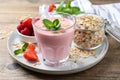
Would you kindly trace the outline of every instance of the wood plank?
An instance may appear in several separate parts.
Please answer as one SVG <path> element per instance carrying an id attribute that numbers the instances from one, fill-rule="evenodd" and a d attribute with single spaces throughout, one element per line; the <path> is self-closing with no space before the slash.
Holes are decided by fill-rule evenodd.
<path id="1" fill-rule="evenodd" d="M 61 0 L 0 0 L 0 32 L 1 30 L 9 32 L 9 35 L 6 35 L 5 39 L 0 39 L 0 80 L 120 80 L 120 43 L 119 43 L 115 40 L 109 36 L 108 37 L 108 38 L 110 45 L 109 49 L 104 59 L 98 64 L 90 69 L 89 69 L 85 71 L 74 74 L 57 76 L 52 75 L 48 75 L 35 72 L 28 70 L 24 68 L 18 64 L 11 58 L 7 49 L 7 40 L 11 32 L 8 31 L 14 31 L 16 27 L 20 20 L 26 18 L 24 17 L 35 16 L 37 13 L 38 15 L 38 6 L 43 4 L 43 3 L 47 4 L 60 2 L 59 1 Z M 90 0 L 95 4 L 100 4 L 118 1 L 119 2 L 120 0 Z M 2 35 L 1 33 L 0 36 Z"/>
<path id="2" fill-rule="evenodd" d="M 92 3 L 97 5 L 100 4 L 107 4 L 116 3 L 120 3 L 120 0 L 90 0 Z"/>

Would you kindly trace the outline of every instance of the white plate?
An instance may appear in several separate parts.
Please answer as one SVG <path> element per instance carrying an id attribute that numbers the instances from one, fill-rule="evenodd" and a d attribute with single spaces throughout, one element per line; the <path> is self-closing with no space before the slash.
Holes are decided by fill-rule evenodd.
<path id="1" fill-rule="evenodd" d="M 105 39 L 101 46 L 102 47 L 100 47 L 95 51 L 96 53 L 97 58 L 96 58 L 92 56 L 91 56 L 87 58 L 83 58 L 82 61 L 81 63 L 81 61 L 76 63 L 72 62 L 73 61 L 68 61 L 63 65 L 57 67 L 53 67 L 47 66 L 42 63 L 39 65 L 34 65 L 34 63 L 29 62 L 23 58 L 24 57 L 20 55 L 20 56 L 13 55 L 15 54 L 13 53 L 15 49 L 13 45 L 13 43 L 17 42 L 21 42 L 19 39 L 17 34 L 15 30 L 11 35 L 8 40 L 7 46 L 10 53 L 9 53 L 13 59 L 14 59 L 21 65 L 26 68 L 37 72 L 49 74 L 53 74 L 57 75 L 64 74 L 69 74 L 79 72 L 87 69 L 92 67 L 102 60 L 104 57 L 108 49 L 108 45 L 109 46 L 107 38 Z M 38 57 L 40 58 L 40 52 L 39 54 L 38 50 L 36 50 L 37 52 Z"/>

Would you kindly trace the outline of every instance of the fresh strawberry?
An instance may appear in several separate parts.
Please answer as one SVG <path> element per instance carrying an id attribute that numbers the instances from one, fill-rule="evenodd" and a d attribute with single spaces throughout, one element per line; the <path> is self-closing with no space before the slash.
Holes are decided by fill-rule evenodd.
<path id="1" fill-rule="evenodd" d="M 50 4 L 48 10 L 48 12 L 52 12 L 55 8 L 56 10 L 56 6 L 54 4 Z"/>
<path id="2" fill-rule="evenodd" d="M 38 56 L 37 56 L 35 51 L 31 50 L 26 50 L 28 51 L 25 51 L 23 56 L 25 56 L 23 57 L 29 61 L 38 61 Z"/>
<path id="3" fill-rule="evenodd" d="M 32 18 L 27 18 L 25 19 L 20 21 L 20 23 L 17 27 L 18 30 L 21 34 L 29 36 L 34 36 L 33 32 L 34 34 L 32 23 Z M 38 20 L 39 20 L 39 18 L 35 19 Z"/>
<path id="4" fill-rule="evenodd" d="M 33 31 L 32 36 L 34 36 L 34 32 Z"/>
<path id="5" fill-rule="evenodd" d="M 24 28 L 22 24 L 19 24 L 17 27 L 17 28 L 19 32 Z"/>
<path id="6" fill-rule="evenodd" d="M 30 29 L 34 28 L 32 26 L 32 18 L 28 18 L 24 20 L 23 19 L 22 23 L 24 26 L 29 28 Z"/>
<path id="7" fill-rule="evenodd" d="M 29 43 L 27 49 L 33 50 L 34 52 L 35 49 L 35 45 L 31 43 Z"/>
<path id="8" fill-rule="evenodd" d="M 26 26 L 24 29 L 20 31 L 23 35 L 28 35 L 29 37 L 30 33 L 30 31 Z"/>
<path id="9" fill-rule="evenodd" d="M 32 35 L 34 31 L 32 30 L 34 29 L 29 29 L 31 34 L 30 35 L 30 36 L 34 36 Z"/>

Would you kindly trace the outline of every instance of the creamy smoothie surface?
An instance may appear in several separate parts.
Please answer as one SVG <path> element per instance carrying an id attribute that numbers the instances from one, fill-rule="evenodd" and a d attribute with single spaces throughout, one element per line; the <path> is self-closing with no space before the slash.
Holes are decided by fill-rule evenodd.
<path id="1" fill-rule="evenodd" d="M 72 27 L 73 23 L 74 24 L 71 20 L 64 18 L 51 18 L 48 20 L 54 21 L 52 20 L 58 19 L 60 22 L 61 26 L 59 30 L 57 31 L 61 30 L 68 29 L 66 28 Z M 38 26 L 36 27 L 41 29 L 44 30 L 48 30 L 44 25 L 42 20 L 40 20 L 35 23 L 35 25 Z"/>

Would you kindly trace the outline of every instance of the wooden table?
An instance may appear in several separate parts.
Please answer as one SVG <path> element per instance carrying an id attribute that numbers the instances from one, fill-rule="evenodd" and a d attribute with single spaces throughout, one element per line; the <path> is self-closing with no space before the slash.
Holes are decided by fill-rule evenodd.
<path id="1" fill-rule="evenodd" d="M 18 64 L 11 58 L 7 49 L 7 39 L 10 34 L 16 27 L 20 20 L 30 16 L 34 16 L 34 15 L 38 14 L 38 6 L 43 4 L 43 3 L 47 4 L 52 3 L 56 3 L 60 0 L 0 0 L 0 80 L 58 80 L 56 79 L 61 80 L 120 80 L 120 43 L 119 43 L 115 40 L 109 36 L 108 37 L 109 43 L 110 43 L 108 52 L 103 60 L 95 66 L 85 71 L 69 75 L 56 76 L 52 75 L 48 75 L 35 72 L 28 70 L 24 68 Z M 116 2 L 120 2 L 120 0 L 91 0 L 94 4 Z"/>

